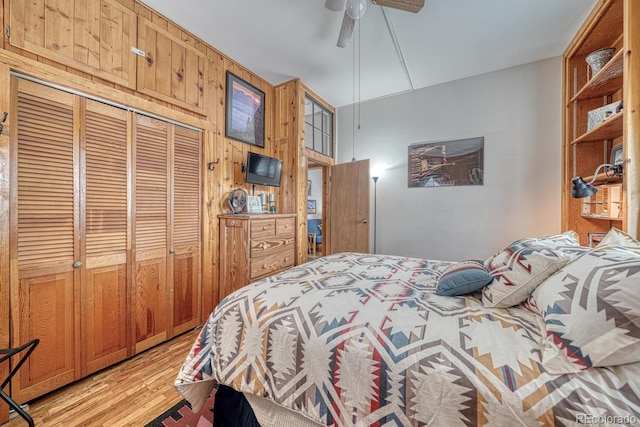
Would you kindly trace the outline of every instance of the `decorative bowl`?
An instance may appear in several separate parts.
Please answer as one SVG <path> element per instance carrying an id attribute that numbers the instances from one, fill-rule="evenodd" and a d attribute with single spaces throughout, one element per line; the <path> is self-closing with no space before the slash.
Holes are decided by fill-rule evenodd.
<path id="1" fill-rule="evenodd" d="M 586 61 L 591 68 L 593 75 L 597 74 L 600 70 L 613 56 L 615 52 L 615 48 L 608 47 L 606 48 L 599 49 L 591 53 L 586 57 Z"/>

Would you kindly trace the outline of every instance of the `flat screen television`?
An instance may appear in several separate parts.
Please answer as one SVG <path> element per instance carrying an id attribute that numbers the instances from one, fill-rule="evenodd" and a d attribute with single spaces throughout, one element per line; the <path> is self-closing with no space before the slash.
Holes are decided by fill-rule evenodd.
<path id="1" fill-rule="evenodd" d="M 256 153 L 248 152 L 246 167 L 246 182 L 248 183 L 269 186 L 279 187 L 281 180 L 282 161 L 279 159 L 270 157 Z"/>

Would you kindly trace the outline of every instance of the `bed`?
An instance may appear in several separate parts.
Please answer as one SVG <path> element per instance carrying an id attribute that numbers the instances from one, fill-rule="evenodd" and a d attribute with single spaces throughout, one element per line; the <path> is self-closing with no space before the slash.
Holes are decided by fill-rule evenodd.
<path id="1" fill-rule="evenodd" d="M 176 379 L 175 387 L 197 410 L 216 386 L 244 394 L 261 426 L 452 426 L 483 425 L 510 426 L 615 424 L 638 425 L 640 413 L 640 305 L 640 251 L 609 244 L 630 258 L 625 275 L 620 268 L 605 276 L 602 292 L 615 300 L 626 319 L 616 319 L 619 313 L 607 305 L 603 322 L 601 302 L 596 303 L 597 334 L 623 343 L 618 346 L 599 341 L 595 347 L 612 348 L 605 356 L 584 343 L 584 337 L 571 330 L 562 316 L 592 304 L 595 276 L 588 273 L 582 288 L 576 285 L 577 269 L 591 268 L 596 260 L 611 264 L 611 253 L 578 246 L 575 236 L 565 234 L 549 238 L 515 242 L 481 264 L 494 280 L 481 286 L 469 279 L 464 263 L 346 252 L 320 258 L 246 286 L 220 302 L 202 329 Z M 462 295 L 442 295 L 443 279 L 463 269 Z M 601 323 L 612 323 L 617 332 L 608 335 L 602 328 Z M 579 310 L 578 328 L 587 325 L 584 310 Z M 621 297 L 610 286 L 632 289 Z M 549 258 L 540 266 L 537 257 L 542 252 Z M 508 299 L 501 295 L 500 286 L 508 288 Z M 526 283 L 514 283 L 525 271 Z M 568 288 L 574 293 L 567 299 Z"/>

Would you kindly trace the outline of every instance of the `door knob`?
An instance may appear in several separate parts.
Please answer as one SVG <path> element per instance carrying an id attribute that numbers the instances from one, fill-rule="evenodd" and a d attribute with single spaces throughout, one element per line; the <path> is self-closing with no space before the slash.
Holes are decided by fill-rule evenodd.
<path id="1" fill-rule="evenodd" d="M 173 248 L 169 250 L 170 255 L 171 254 L 175 254 L 175 248 L 174 250 Z"/>
<path id="2" fill-rule="evenodd" d="M 369 222 L 368 219 L 362 219 L 360 222 L 365 224 Z"/>
<path id="3" fill-rule="evenodd" d="M 74 268 L 79 268 L 83 266 L 83 263 L 79 261 L 77 263 L 76 261 L 73 265 Z"/>

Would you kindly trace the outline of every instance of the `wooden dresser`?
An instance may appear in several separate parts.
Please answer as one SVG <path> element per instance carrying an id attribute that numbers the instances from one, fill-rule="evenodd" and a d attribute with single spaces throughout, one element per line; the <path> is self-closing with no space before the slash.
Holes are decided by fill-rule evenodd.
<path id="1" fill-rule="evenodd" d="M 220 226 L 220 286 L 219 295 L 220 301 L 234 291 L 256 280 L 276 273 L 294 265 L 295 255 L 295 214 L 230 214 L 219 216 Z"/>

